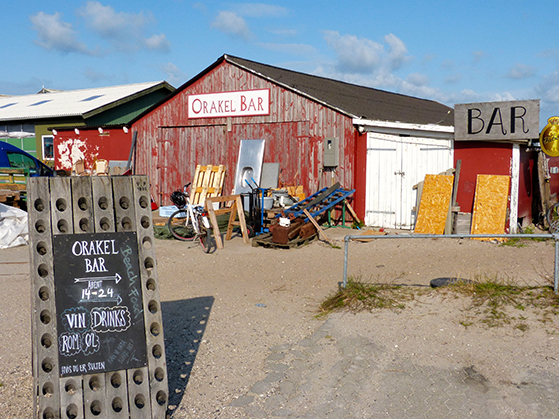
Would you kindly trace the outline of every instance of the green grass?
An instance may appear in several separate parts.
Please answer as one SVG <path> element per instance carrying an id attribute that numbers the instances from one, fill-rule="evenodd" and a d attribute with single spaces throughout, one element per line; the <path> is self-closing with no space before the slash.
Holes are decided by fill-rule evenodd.
<path id="1" fill-rule="evenodd" d="M 542 238 L 530 238 L 514 237 L 516 238 L 511 238 L 504 241 L 499 245 L 504 246 L 508 246 L 521 248 L 526 247 L 530 241 L 535 242 L 549 241 L 550 243 L 554 243 L 554 241 L 550 239 Z M 534 225 L 529 226 L 525 227 L 520 231 L 520 234 L 532 234 L 536 233 Z"/>
<path id="2" fill-rule="evenodd" d="M 366 283 L 350 278 L 347 283 L 346 288 L 341 288 L 335 293 L 324 301 L 320 307 L 321 313 L 325 314 L 329 312 L 341 310 L 358 311 L 366 310 L 371 311 L 377 309 L 396 309 L 401 310 L 406 307 L 405 302 L 413 299 L 413 295 L 408 292 L 398 285 Z"/>
<path id="3" fill-rule="evenodd" d="M 464 313 L 464 319 L 457 321 L 465 327 L 479 324 L 488 327 L 496 327 L 509 325 L 521 331 L 526 331 L 530 328 L 526 323 L 526 310 L 536 310 L 538 314 L 538 320 L 543 323 L 552 322 L 559 313 L 559 297 L 550 286 L 543 286 L 533 287 L 516 285 L 510 281 L 504 281 L 497 278 L 477 278 L 473 281 L 461 281 L 442 287 L 433 289 L 429 288 L 363 282 L 360 278 L 349 278 L 346 288 L 340 288 L 323 302 L 320 306 L 320 316 L 335 311 L 370 311 L 386 309 L 395 310 L 401 310 L 408 309 L 409 302 L 414 300 L 418 295 L 430 293 L 444 295 L 453 295 L 457 298 L 460 296 L 468 299 Z"/>

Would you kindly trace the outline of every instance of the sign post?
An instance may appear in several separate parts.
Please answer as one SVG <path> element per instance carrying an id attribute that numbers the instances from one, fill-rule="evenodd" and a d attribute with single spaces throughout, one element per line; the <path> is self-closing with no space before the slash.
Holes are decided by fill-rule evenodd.
<path id="1" fill-rule="evenodd" d="M 32 324 L 34 396 L 34 417 L 39 419 L 72 418 L 164 418 L 167 410 L 168 386 L 155 256 L 148 179 L 144 176 L 122 176 L 118 177 L 92 177 L 28 178 L 28 199 L 33 315 Z"/>

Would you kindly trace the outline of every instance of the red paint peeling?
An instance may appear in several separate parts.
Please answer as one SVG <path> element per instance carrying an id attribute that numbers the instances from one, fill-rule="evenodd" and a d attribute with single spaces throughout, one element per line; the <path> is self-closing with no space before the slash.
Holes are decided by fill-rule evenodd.
<path id="1" fill-rule="evenodd" d="M 55 169 L 72 170 L 72 165 L 77 159 L 84 158 L 87 168 L 91 168 L 97 159 L 104 159 L 108 161 L 127 161 L 129 156 L 131 141 L 131 133 L 125 133 L 121 128 L 110 129 L 106 129 L 101 133 L 95 128 L 85 128 L 81 127 L 78 134 L 72 129 L 57 129 L 57 135 L 54 136 L 54 145 Z"/>
<path id="2" fill-rule="evenodd" d="M 223 194 L 230 194 L 233 187 L 240 141 L 244 139 L 262 139 L 266 141 L 264 163 L 280 163 L 280 181 L 285 184 L 301 184 L 307 196 L 337 181 L 345 188 L 355 188 L 356 143 L 355 130 L 351 118 L 232 65 L 224 62 L 135 123 L 131 131 L 138 130 L 138 150 L 137 173 L 149 174 L 153 194 L 158 196 L 162 205 L 169 204 L 168 197 L 170 193 L 191 180 L 197 164 L 226 165 L 228 173 L 225 179 Z M 188 119 L 186 114 L 188 94 L 235 91 L 244 89 L 270 89 L 270 115 L 249 117 Z M 339 167 L 332 172 L 323 170 L 323 140 L 329 137 L 339 137 Z"/>

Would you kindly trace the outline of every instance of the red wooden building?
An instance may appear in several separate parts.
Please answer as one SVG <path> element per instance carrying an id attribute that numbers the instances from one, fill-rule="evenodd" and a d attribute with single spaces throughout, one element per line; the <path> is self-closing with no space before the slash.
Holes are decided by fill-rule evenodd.
<path id="1" fill-rule="evenodd" d="M 160 205 L 168 205 L 170 193 L 191 180 L 197 165 L 226 165 L 228 171 L 223 190 L 226 195 L 234 188 L 235 173 L 241 140 L 256 139 L 265 140 L 264 163 L 279 163 L 281 184 L 302 185 L 307 196 L 338 181 L 344 188 L 356 188 L 353 206 L 359 216 L 364 217 L 373 210 L 368 195 L 378 193 L 378 179 L 369 180 L 370 153 L 375 152 L 370 145 L 371 135 L 379 135 L 387 143 L 423 144 L 425 138 L 444 136 L 446 157 L 442 171 L 452 167 L 453 109 L 436 102 L 355 85 L 287 70 L 231 56 L 225 54 L 209 67 L 179 88 L 169 97 L 131 122 L 131 132 L 138 132 L 136 172 L 148 174 L 152 185 L 152 193 Z M 412 185 L 424 179 L 426 165 L 410 162 L 410 166 L 423 167 L 406 178 Z M 402 211 L 408 216 L 415 204 L 415 191 L 406 186 L 404 193 L 410 197 Z M 336 164 L 325 162 L 325 144 L 335 148 Z M 398 178 L 404 177 L 401 173 L 390 168 L 384 171 Z M 401 191 L 392 190 L 393 195 L 401 196 Z M 411 227 L 408 221 L 399 227 Z M 424 153 L 422 159 L 433 159 Z"/>

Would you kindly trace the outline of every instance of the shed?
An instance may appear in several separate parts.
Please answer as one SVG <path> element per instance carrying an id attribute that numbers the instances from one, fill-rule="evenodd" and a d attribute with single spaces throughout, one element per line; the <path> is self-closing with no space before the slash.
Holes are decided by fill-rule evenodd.
<path id="1" fill-rule="evenodd" d="M 5 141 L 25 150 L 40 159 L 54 164 L 56 159 L 55 140 L 51 130 L 66 127 L 73 132 L 75 128 L 109 126 L 127 123 L 135 117 L 171 93 L 175 89 L 165 81 L 159 81 L 88 89 L 62 91 L 43 88 L 38 94 L 15 96 L 0 96 L 0 141 Z M 126 147 L 130 147 L 130 139 Z"/>
<path id="2" fill-rule="evenodd" d="M 412 186 L 422 180 L 427 173 L 438 173 L 453 167 L 453 109 L 437 102 L 384 91 L 284 69 L 224 54 L 218 60 L 180 87 L 166 99 L 131 122 L 131 129 L 138 132 L 138 150 L 136 172 L 148 174 L 151 180 L 152 192 L 162 206 L 169 203 L 169 194 L 192 180 L 196 165 L 226 165 L 229 172 L 223 189 L 228 193 L 234 188 L 234 177 L 241 140 L 265 139 L 264 163 L 279 163 L 281 184 L 302 185 L 307 196 L 338 181 L 343 187 L 355 189 L 353 208 L 368 225 L 405 228 L 412 227 L 415 196 Z M 334 158 L 324 158 L 327 149 L 334 152 Z"/>

